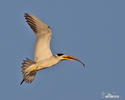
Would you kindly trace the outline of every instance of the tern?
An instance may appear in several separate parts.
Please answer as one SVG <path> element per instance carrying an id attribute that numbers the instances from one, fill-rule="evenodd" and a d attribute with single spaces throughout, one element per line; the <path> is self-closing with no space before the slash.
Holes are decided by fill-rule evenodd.
<path id="1" fill-rule="evenodd" d="M 36 35 L 36 43 L 35 48 L 34 61 L 31 60 L 27 58 L 27 59 L 23 61 L 21 68 L 22 68 L 23 79 L 21 83 L 20 82 L 20 86 L 24 81 L 28 83 L 31 83 L 34 79 L 37 72 L 38 71 L 43 69 L 48 68 L 55 65 L 61 61 L 64 60 L 75 60 L 79 62 L 85 67 L 85 64 L 75 57 L 74 56 L 66 55 L 65 55 L 62 53 L 55 54 L 53 55 L 50 48 L 50 44 L 52 33 L 52 31 L 50 27 L 38 18 L 35 16 L 27 13 L 26 12 L 24 16 L 26 20 L 26 21 L 29 25 Z"/>

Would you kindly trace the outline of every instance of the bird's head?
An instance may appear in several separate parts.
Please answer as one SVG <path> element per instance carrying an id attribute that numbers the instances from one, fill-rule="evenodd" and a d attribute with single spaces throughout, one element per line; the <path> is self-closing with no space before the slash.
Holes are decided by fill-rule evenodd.
<path id="1" fill-rule="evenodd" d="M 56 53 L 56 57 L 57 57 L 61 60 L 75 60 L 79 62 L 85 67 L 85 64 L 81 61 L 75 57 L 73 56 L 65 55 L 61 53 L 57 54 Z"/>

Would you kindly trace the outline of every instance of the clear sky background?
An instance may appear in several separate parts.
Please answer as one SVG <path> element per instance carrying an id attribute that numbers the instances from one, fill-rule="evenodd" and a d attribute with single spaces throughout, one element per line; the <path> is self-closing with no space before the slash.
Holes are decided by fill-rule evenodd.
<path id="1" fill-rule="evenodd" d="M 125 0 L 1 0 L 0 3 L 0 100 L 102 100 L 102 92 L 109 93 L 117 92 L 115 93 L 121 96 L 119 100 L 125 100 L 125 36 Z M 64 61 L 48 69 L 42 70 L 38 72 L 32 84 L 27 84 L 25 83 L 21 86 L 19 85 L 22 80 L 21 65 L 22 61 L 27 57 L 33 59 L 34 54 L 35 38 L 36 40 L 34 33 L 25 21 L 24 16 L 25 12 L 32 14 L 38 17 L 48 24 L 52 28 L 53 34 L 51 43 L 51 47 L 54 54 L 57 53 L 62 53 L 72 55 L 77 57 L 81 60 L 86 64 L 85 70 L 80 63 L 71 61 Z"/>

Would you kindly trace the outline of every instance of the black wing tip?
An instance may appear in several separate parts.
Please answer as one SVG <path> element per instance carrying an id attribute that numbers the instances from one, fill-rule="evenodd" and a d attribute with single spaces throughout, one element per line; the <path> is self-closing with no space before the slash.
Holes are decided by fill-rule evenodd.
<path id="1" fill-rule="evenodd" d="M 24 13 L 24 17 L 27 18 L 27 17 L 31 17 L 29 13 Z"/>
<path id="2" fill-rule="evenodd" d="M 24 79 L 23 79 L 20 84 L 20 87 L 24 81 Z"/>
<path id="3" fill-rule="evenodd" d="M 85 64 L 83 62 L 83 66 L 85 69 Z"/>
<path id="4" fill-rule="evenodd" d="M 24 13 L 24 17 L 25 17 L 30 14 L 27 13 Z"/>

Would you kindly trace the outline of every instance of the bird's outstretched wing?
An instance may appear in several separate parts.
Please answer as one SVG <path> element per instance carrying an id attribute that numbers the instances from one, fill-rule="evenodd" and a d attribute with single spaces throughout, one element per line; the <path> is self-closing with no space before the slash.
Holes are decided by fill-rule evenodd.
<path id="1" fill-rule="evenodd" d="M 52 54 L 52 53 L 50 49 L 50 44 L 52 32 L 49 26 L 42 21 L 38 18 L 30 14 L 25 13 L 25 18 L 27 22 L 32 29 L 35 33 L 37 38 L 36 42 L 35 53 L 34 57 L 34 61 L 37 62 L 41 60 L 45 59 L 53 55 Z"/>

